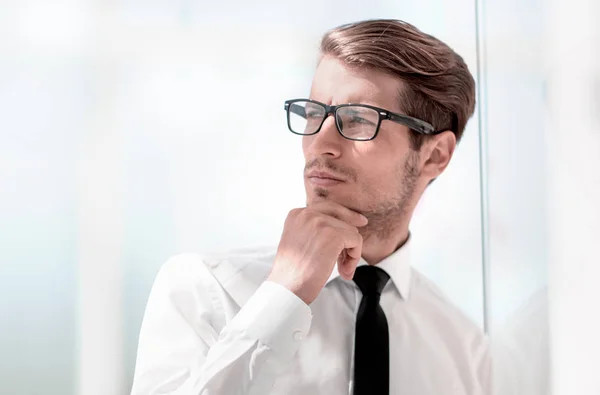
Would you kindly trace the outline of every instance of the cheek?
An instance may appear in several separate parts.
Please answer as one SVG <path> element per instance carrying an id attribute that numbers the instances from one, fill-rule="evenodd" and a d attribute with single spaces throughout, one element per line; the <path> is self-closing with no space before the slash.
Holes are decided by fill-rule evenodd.
<path id="1" fill-rule="evenodd" d="M 368 166 L 363 167 L 360 171 L 359 176 L 359 182 L 363 190 L 370 195 L 375 196 L 386 196 L 393 195 L 398 188 L 400 181 L 402 180 L 404 168 L 403 162 L 395 158 L 388 157 L 384 158 L 381 156 L 374 160 L 370 161 Z"/>
<path id="2" fill-rule="evenodd" d="M 302 138 L 301 136 L 302 142 L 302 149 L 304 157 L 306 158 L 310 144 L 310 140 L 308 140 L 312 137 L 304 136 Z"/>
<path id="3" fill-rule="evenodd" d="M 358 180 L 361 187 L 365 192 L 371 195 L 380 193 L 395 180 L 394 171 L 389 167 L 389 161 L 387 165 L 374 160 L 373 161 L 369 161 L 367 166 L 364 166 L 358 169 Z"/>

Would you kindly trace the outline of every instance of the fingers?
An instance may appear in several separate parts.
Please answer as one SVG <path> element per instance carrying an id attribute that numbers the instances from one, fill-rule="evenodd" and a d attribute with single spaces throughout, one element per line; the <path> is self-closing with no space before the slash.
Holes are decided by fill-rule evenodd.
<path id="1" fill-rule="evenodd" d="M 344 221 L 327 215 L 328 216 L 323 216 L 324 219 L 327 224 L 328 225 L 332 227 L 354 232 L 354 233 L 358 233 L 358 228 L 355 226 Z"/>
<path id="2" fill-rule="evenodd" d="M 324 214 L 328 225 L 340 229 L 343 242 L 343 248 L 338 261 L 338 270 L 341 276 L 347 280 L 352 280 L 354 273 L 362 255 L 362 244 L 363 240 L 357 228 L 364 226 L 368 223 L 367 218 L 363 215 L 339 204 L 331 201 L 320 202 L 310 206 L 310 209 Z"/>
<path id="3" fill-rule="evenodd" d="M 363 240 L 358 228 L 367 224 L 367 219 L 359 213 L 334 202 L 321 202 L 309 207 L 293 209 L 288 213 L 273 266 L 268 278 L 284 286 L 301 298 L 307 304 L 312 303 L 324 286 L 334 267 L 336 258 L 338 258 L 338 267 L 342 276 L 347 279 L 352 279 L 356 266 L 361 258 Z"/>
<path id="4" fill-rule="evenodd" d="M 354 273 L 362 255 L 362 244 L 363 240 L 361 235 L 358 233 L 351 233 L 345 230 L 344 235 L 345 248 L 342 253 L 342 258 L 338 262 L 338 270 L 341 276 L 347 280 L 352 280 Z"/>
<path id="5" fill-rule="evenodd" d="M 356 227 L 360 227 L 365 226 L 368 222 L 367 218 L 363 215 L 357 212 L 332 201 L 323 201 L 310 206 L 310 209 L 317 211 L 339 220 L 347 223 Z"/>

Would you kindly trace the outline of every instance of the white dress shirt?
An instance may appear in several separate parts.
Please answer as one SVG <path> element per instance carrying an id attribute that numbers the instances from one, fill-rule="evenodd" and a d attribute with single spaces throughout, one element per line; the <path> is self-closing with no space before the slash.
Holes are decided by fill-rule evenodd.
<path id="1" fill-rule="evenodd" d="M 191 253 L 172 257 L 159 271 L 150 295 L 141 329 L 132 395 L 159 395 L 299 394 L 352 394 L 354 333 L 356 317 L 362 294 L 355 284 L 340 277 L 336 267 L 325 287 L 310 306 L 284 287 L 266 280 L 275 257 L 276 248 L 240 250 L 221 256 L 203 257 Z M 491 368 L 487 339 L 479 328 L 445 298 L 436 286 L 409 265 L 409 243 L 377 265 L 391 276 L 381 295 L 381 304 L 388 322 L 390 335 L 390 395 L 469 395 L 490 394 Z"/>

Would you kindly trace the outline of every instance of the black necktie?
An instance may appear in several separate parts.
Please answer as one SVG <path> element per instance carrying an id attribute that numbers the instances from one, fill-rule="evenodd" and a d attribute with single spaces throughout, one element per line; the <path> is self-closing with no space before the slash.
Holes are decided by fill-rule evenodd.
<path id="1" fill-rule="evenodd" d="M 382 290 L 389 279 L 389 275 L 381 269 L 374 266 L 361 266 L 356 269 L 353 279 L 360 289 L 363 295 L 358 311 L 356 324 L 354 378 L 354 395 L 389 395 L 389 336 L 387 319 L 379 303 Z"/>

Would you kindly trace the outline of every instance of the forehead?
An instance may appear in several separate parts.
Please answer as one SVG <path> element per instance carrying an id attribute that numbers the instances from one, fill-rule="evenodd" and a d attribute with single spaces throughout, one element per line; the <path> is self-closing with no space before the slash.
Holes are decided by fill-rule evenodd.
<path id="1" fill-rule="evenodd" d="M 329 56 L 323 56 L 315 72 L 312 83 L 310 98 L 328 104 L 360 103 L 373 105 L 393 111 L 398 111 L 398 93 L 402 87 L 402 82 L 394 76 L 371 69 L 364 69 L 350 68 L 342 62 Z"/>

